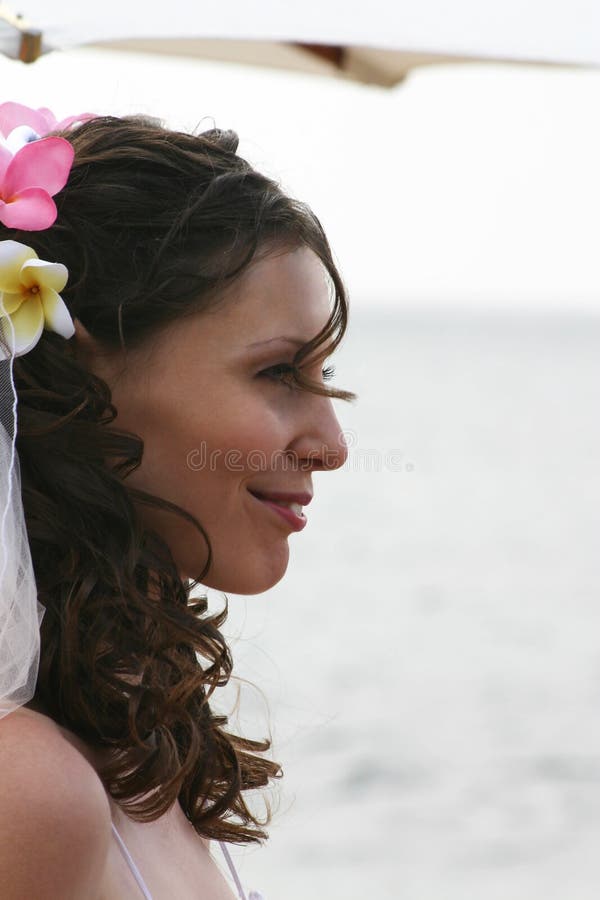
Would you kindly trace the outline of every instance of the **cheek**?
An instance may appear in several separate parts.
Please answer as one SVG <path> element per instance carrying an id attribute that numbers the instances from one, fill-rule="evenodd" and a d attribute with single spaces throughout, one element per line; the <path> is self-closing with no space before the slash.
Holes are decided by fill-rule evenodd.
<path id="1" fill-rule="evenodd" d="M 229 397 L 226 403 L 215 404 L 202 423 L 198 423 L 196 438 L 205 442 L 205 446 L 213 450 L 221 449 L 235 451 L 242 459 L 255 451 L 270 451 L 284 447 L 289 426 L 289 414 L 283 404 L 259 389 L 251 385 L 248 389 L 235 398 Z"/>
<path id="2" fill-rule="evenodd" d="M 120 413 L 116 425 L 139 434 L 144 439 L 144 453 L 140 467 L 127 478 L 131 485 L 185 505 L 193 485 L 197 488 L 201 481 L 205 487 L 211 482 L 215 485 L 256 472 L 273 470 L 281 466 L 280 456 L 289 438 L 285 405 L 276 394 L 265 392 L 252 383 L 241 391 L 238 385 L 228 385 L 226 391 L 222 382 L 215 390 L 199 392 L 155 391 L 150 402 L 137 403 Z"/>
<path id="3" fill-rule="evenodd" d="M 160 393 L 146 396 L 146 400 L 119 404 L 118 398 L 114 399 L 118 412 L 114 427 L 133 432 L 142 438 L 144 445 L 141 465 L 126 478 L 131 486 L 174 500 L 172 487 L 179 482 L 183 482 L 188 471 L 187 458 L 188 449 L 193 448 L 195 435 L 201 431 L 202 423 L 196 421 L 189 415 L 189 411 L 174 398 L 170 403 Z"/>

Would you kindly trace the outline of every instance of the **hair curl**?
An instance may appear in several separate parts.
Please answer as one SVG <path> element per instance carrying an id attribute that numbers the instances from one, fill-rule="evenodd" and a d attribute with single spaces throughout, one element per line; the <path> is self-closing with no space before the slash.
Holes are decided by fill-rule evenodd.
<path id="1" fill-rule="evenodd" d="M 34 702 L 89 744 L 109 748 L 108 761 L 98 772 L 108 792 L 132 818 L 147 821 L 158 818 L 177 800 L 199 834 L 236 843 L 266 839 L 263 822 L 248 808 L 242 792 L 265 786 L 282 772 L 277 764 L 261 755 L 271 742 L 246 739 L 226 731 L 227 717 L 214 715 L 208 702 L 215 689 L 229 681 L 233 661 L 220 629 L 228 610 L 209 616 L 206 597 L 189 597 L 210 566 L 213 551 L 201 523 L 184 508 L 127 485 L 127 475 L 141 463 L 144 443 L 139 436 L 109 426 L 116 415 L 109 386 L 78 362 L 71 342 L 46 330 L 32 351 L 14 361 L 18 419 L 17 439 L 26 522 L 40 600 L 46 610 L 41 629 L 41 660 Z M 347 328 L 348 300 L 321 224 L 309 207 L 285 195 L 280 186 L 237 156 L 238 134 L 215 129 L 195 135 L 168 130 L 155 120 L 138 116 L 98 117 L 59 134 L 71 142 L 76 154 L 67 184 L 55 198 L 59 216 L 51 229 L 32 233 L 0 227 L 0 238 L 11 238 L 32 246 L 41 258 L 66 264 L 70 279 L 62 295 L 70 311 L 96 339 L 109 347 L 134 347 L 180 316 L 217 307 L 223 291 L 260 255 L 307 245 L 322 260 L 334 284 L 335 302 L 326 328 L 295 354 L 294 386 L 349 401 L 356 395 L 309 380 L 299 366 L 307 355 L 324 345 L 320 360 L 335 350 Z M 181 580 L 168 547 L 157 534 L 142 527 L 136 503 L 172 510 L 199 529 L 208 545 L 208 560 L 200 578 L 187 584 Z"/>

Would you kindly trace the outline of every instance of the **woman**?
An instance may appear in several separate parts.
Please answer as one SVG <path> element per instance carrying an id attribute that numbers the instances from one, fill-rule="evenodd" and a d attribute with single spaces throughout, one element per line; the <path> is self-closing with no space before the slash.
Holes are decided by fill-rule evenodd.
<path id="1" fill-rule="evenodd" d="M 16 437 L 24 512 L 39 601 L 44 608 L 39 669 L 34 697 L 0 720 L 0 881 L 3 899 L 135 900 L 142 895 L 159 900 L 225 900 L 233 895 L 209 850 L 209 839 L 240 843 L 265 839 L 269 810 L 262 819 L 246 804 L 247 791 L 266 787 L 281 771 L 264 753 L 271 745 L 229 733 L 226 718 L 213 715 L 209 702 L 213 690 L 228 681 L 233 661 L 219 629 L 227 614 L 208 615 L 205 597 L 189 598 L 197 583 L 242 595 L 265 592 L 283 577 L 288 563 L 290 534 L 307 525 L 302 509 L 313 498 L 312 472 L 342 467 L 348 455 L 330 398 L 352 399 L 355 395 L 325 385 L 333 370 L 322 366 L 342 339 L 347 323 L 347 297 L 321 225 L 312 212 L 236 155 L 237 134 L 216 129 L 196 136 L 171 131 L 146 117 L 92 117 L 52 132 L 70 144 L 75 153 L 65 186 L 55 194 L 56 222 L 37 230 L 0 226 L 0 239 L 12 253 L 30 247 L 29 272 L 46 269 L 56 294 L 58 262 L 69 271 L 60 295 L 73 330 L 45 327 L 35 345 L 13 360 L 18 422 Z M 51 289 L 28 281 L 23 295 L 31 305 Z"/>

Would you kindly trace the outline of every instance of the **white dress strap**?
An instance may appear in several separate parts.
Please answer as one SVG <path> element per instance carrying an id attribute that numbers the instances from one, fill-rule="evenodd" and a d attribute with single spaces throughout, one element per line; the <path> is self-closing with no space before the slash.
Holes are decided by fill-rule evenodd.
<path id="1" fill-rule="evenodd" d="M 134 877 L 144 896 L 145 900 L 152 900 L 152 896 L 145 883 L 133 859 L 115 826 L 111 821 L 112 829 L 118 843 L 120 849 Z"/>
<path id="2" fill-rule="evenodd" d="M 121 852 L 135 879 L 144 897 L 144 900 L 153 900 L 152 896 L 142 877 L 140 872 L 126 846 L 115 825 L 111 821 L 111 826 Z M 219 844 L 223 853 L 238 892 L 240 900 L 263 900 L 262 894 L 252 890 L 249 895 L 246 895 L 228 849 L 225 843 L 220 841 Z"/>
<path id="3" fill-rule="evenodd" d="M 238 892 L 240 900 L 248 900 L 245 893 L 232 859 L 228 849 L 225 843 L 219 840 L 219 845 L 224 855 L 231 874 Z"/>

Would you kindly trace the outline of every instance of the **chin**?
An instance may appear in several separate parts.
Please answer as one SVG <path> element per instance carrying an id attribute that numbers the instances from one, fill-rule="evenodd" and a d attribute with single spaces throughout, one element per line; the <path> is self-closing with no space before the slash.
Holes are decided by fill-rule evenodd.
<path id="1" fill-rule="evenodd" d="M 258 553 L 243 564 L 237 559 L 228 564 L 223 562 L 219 565 L 212 565 L 208 572 L 200 579 L 202 567 L 192 566 L 184 566 L 184 571 L 188 572 L 194 568 L 198 569 L 195 575 L 190 575 L 186 577 L 197 577 L 204 586 L 227 593 L 242 595 L 257 595 L 268 590 L 277 584 L 284 577 L 289 561 L 289 548 L 286 540 L 283 552 L 275 553 L 268 557 L 261 557 Z"/>

